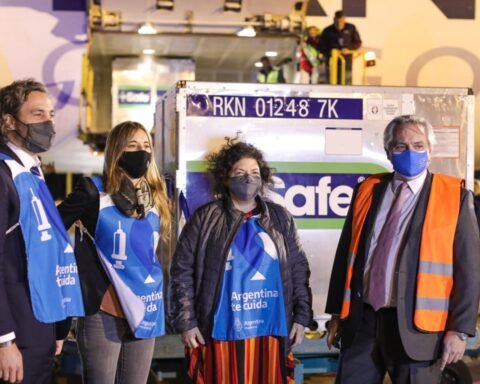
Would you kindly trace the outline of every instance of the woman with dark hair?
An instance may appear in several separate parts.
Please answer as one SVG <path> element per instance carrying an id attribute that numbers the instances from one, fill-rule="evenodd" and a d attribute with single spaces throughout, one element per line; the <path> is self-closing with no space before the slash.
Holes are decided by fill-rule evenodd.
<path id="1" fill-rule="evenodd" d="M 188 362 L 188 375 L 196 383 L 293 383 L 293 359 L 290 349 L 303 341 L 304 328 L 312 321 L 311 296 L 308 261 L 300 245 L 293 219 L 285 209 L 276 204 L 264 200 L 260 194 L 261 190 L 272 182 L 271 172 L 260 151 L 250 144 L 230 142 L 218 152 L 208 156 L 209 169 L 214 179 L 214 191 L 218 199 L 198 209 L 187 222 L 179 238 L 171 266 L 170 295 L 170 314 L 174 328 L 182 334 Z"/>
<path id="2" fill-rule="evenodd" d="M 155 337 L 164 334 L 165 329 L 163 295 L 163 270 L 156 255 L 156 250 L 159 239 L 165 241 L 169 238 L 171 217 L 169 203 L 164 182 L 155 166 L 151 136 L 140 123 L 126 121 L 114 127 L 107 137 L 103 177 L 82 178 L 74 190 L 59 207 L 59 211 L 67 228 L 77 221 L 75 249 L 85 305 L 86 317 L 77 319 L 77 339 L 83 367 L 83 379 L 85 383 L 111 384 L 116 383 L 146 383 L 150 368 Z"/>

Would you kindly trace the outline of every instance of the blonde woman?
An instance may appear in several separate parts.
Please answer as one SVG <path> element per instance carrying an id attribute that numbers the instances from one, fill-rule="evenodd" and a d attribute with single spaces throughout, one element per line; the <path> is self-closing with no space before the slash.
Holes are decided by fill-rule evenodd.
<path id="1" fill-rule="evenodd" d="M 74 190 L 58 208 L 67 228 L 77 221 L 75 249 L 85 305 L 86 317 L 78 319 L 77 337 L 83 368 L 83 379 L 85 383 L 146 383 L 153 353 L 155 337 L 164 334 L 163 270 L 155 253 L 159 239 L 165 241 L 169 238 L 171 216 L 164 182 L 160 176 L 154 162 L 151 137 L 144 127 L 136 122 L 126 121 L 114 127 L 107 138 L 103 177 L 82 178 Z"/>

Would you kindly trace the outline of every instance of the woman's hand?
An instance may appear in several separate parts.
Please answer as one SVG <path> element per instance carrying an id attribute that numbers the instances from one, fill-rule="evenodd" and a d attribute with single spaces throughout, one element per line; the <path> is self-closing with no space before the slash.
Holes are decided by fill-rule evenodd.
<path id="1" fill-rule="evenodd" d="M 193 349 L 198 347 L 200 345 L 197 343 L 204 344 L 205 344 L 204 338 L 198 328 L 198 326 L 187 331 L 182 332 L 181 338 L 184 345 L 189 348 Z"/>
<path id="2" fill-rule="evenodd" d="M 289 338 L 292 343 L 290 348 L 294 348 L 296 346 L 302 343 L 304 336 L 304 331 L 305 327 L 302 325 L 297 323 L 293 323 L 289 336 Z"/>

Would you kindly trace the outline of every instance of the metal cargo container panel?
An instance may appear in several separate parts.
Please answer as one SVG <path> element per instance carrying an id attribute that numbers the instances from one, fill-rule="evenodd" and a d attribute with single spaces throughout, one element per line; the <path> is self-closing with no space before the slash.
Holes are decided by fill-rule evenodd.
<path id="1" fill-rule="evenodd" d="M 213 198 L 209 190 L 210 180 L 206 170 L 205 155 L 225 145 L 225 137 L 238 137 L 260 148 L 270 165 L 275 169 L 275 186 L 268 194 L 269 198 L 287 207 L 295 218 L 303 246 L 308 256 L 312 272 L 311 283 L 314 296 L 314 310 L 317 317 L 323 313 L 334 254 L 355 184 L 369 174 L 379 172 L 390 172 L 392 168 L 383 148 L 383 129 L 393 117 L 403 114 L 416 114 L 427 118 L 433 125 L 437 139 L 430 168 L 433 172 L 440 172 L 463 178 L 470 189 L 473 185 L 473 137 L 474 97 L 468 88 L 425 88 L 268 84 L 180 82 L 157 102 L 155 132 L 158 163 L 162 170 L 175 178 L 175 202 L 182 191 L 185 196 L 190 212 Z M 176 212 L 179 223 L 177 233 L 181 230 L 181 208 L 176 204 Z"/>

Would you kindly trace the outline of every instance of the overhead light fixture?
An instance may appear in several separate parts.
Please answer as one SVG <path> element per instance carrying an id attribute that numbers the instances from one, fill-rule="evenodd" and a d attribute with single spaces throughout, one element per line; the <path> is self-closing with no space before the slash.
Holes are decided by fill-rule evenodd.
<path id="1" fill-rule="evenodd" d="M 240 12 L 241 11 L 242 1 L 243 0 L 225 0 L 224 7 L 224 11 Z"/>
<path id="2" fill-rule="evenodd" d="M 278 56 L 278 52 L 274 51 L 266 51 L 265 54 L 265 56 L 270 57 L 276 57 Z"/>
<path id="3" fill-rule="evenodd" d="M 255 62 L 254 66 L 257 68 L 262 68 L 263 66 L 263 64 L 259 61 L 257 62 Z"/>
<path id="4" fill-rule="evenodd" d="M 140 26 L 137 32 L 140 34 L 156 34 L 157 32 L 157 31 L 153 26 L 151 23 L 147 22 Z"/>
<path id="5" fill-rule="evenodd" d="M 256 36 L 256 32 L 255 30 L 252 26 L 248 26 L 243 28 L 237 33 L 237 36 L 242 37 L 254 37 Z"/>
<path id="6" fill-rule="evenodd" d="M 167 10 L 172 11 L 174 7 L 174 0 L 156 0 L 156 8 L 162 10 Z"/>
<path id="7" fill-rule="evenodd" d="M 151 48 L 145 48 L 147 49 L 143 49 L 142 53 L 145 55 L 153 55 L 155 52 L 155 50 Z"/>

